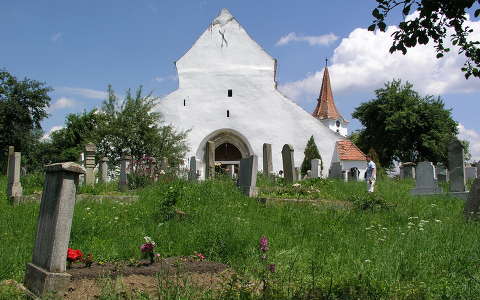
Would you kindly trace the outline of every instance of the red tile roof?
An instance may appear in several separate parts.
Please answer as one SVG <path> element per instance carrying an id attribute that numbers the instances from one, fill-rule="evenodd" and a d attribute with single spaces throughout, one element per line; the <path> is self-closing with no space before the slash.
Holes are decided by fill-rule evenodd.
<path id="1" fill-rule="evenodd" d="M 319 97 L 317 101 L 318 101 L 317 105 L 312 115 L 317 118 L 322 119 L 334 119 L 343 118 L 338 111 L 334 102 L 333 93 L 331 87 L 329 74 L 328 67 L 325 67 L 323 77 L 322 84 Z"/>
<path id="2" fill-rule="evenodd" d="M 366 156 L 352 141 L 348 140 L 343 140 L 341 141 L 337 141 L 336 144 L 336 149 L 340 160 L 366 160 Z"/>

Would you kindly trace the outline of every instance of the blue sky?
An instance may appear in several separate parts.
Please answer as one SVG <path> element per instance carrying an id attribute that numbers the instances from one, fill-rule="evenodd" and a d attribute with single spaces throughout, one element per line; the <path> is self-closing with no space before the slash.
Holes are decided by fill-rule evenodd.
<path id="1" fill-rule="evenodd" d="M 374 90 L 383 86 L 383 82 L 396 78 L 408 79 L 421 94 L 441 95 L 454 118 L 460 125 L 460 137 L 471 141 L 474 158 L 480 160 L 480 123 L 476 122 L 480 96 L 480 79 L 464 80 L 461 72 L 462 58 L 453 53 L 440 60 L 433 58 L 432 46 L 417 47 L 407 55 L 390 55 L 386 50 L 390 42 L 390 34 L 365 31 L 372 19 L 371 12 L 376 2 L 372 0 L 312 1 L 218 1 L 156 1 L 150 0 L 128 1 L 32 1 L 1 1 L 0 6 L 0 66 L 20 78 L 26 77 L 45 82 L 53 88 L 50 115 L 42 124 L 46 132 L 63 125 L 66 115 L 96 108 L 103 101 L 108 83 L 121 95 L 127 89 L 143 85 L 145 90 L 159 96 L 167 94 L 176 89 L 177 81 L 173 62 L 182 56 L 223 8 L 227 8 L 251 35 L 267 52 L 278 60 L 278 78 L 280 90 L 308 111 L 313 111 L 318 93 L 325 57 L 330 59 L 330 71 L 336 104 L 346 119 L 351 120 L 350 131 L 360 128 L 359 123 L 351 118 L 351 113 L 360 103 L 372 99 Z M 472 16 L 471 25 L 480 40 L 480 21 Z M 391 21 L 398 21 L 401 16 L 395 15 Z"/>

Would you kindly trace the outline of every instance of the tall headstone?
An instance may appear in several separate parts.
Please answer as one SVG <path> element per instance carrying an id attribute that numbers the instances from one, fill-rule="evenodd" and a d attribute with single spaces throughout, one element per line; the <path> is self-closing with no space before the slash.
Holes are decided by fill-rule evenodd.
<path id="1" fill-rule="evenodd" d="M 120 192 L 124 192 L 128 191 L 128 175 L 130 172 L 130 170 L 131 156 L 127 154 L 124 154 L 121 159 L 120 173 L 119 188 Z"/>
<path id="2" fill-rule="evenodd" d="M 94 171 L 95 167 L 95 163 L 96 145 L 92 143 L 87 143 L 85 146 L 85 167 L 86 171 L 85 178 L 85 184 L 88 185 L 94 185 L 95 183 L 95 176 Z"/>
<path id="3" fill-rule="evenodd" d="M 13 155 L 9 155 L 8 160 L 8 170 L 7 175 L 8 173 L 7 182 L 7 197 L 14 202 L 14 198 L 22 196 L 22 188 L 20 180 L 21 162 L 21 152 L 14 152 Z"/>
<path id="4" fill-rule="evenodd" d="M 405 162 L 407 163 L 402 163 L 400 166 L 400 178 L 403 179 L 411 178 L 414 179 L 415 177 L 415 163 L 411 162 Z"/>
<path id="5" fill-rule="evenodd" d="M 317 178 L 321 177 L 321 164 L 320 159 L 312 159 L 311 162 L 311 178 Z"/>
<path id="6" fill-rule="evenodd" d="M 67 250 L 70 238 L 71 227 L 76 195 L 76 183 L 78 183 L 78 174 L 85 174 L 85 169 L 77 164 L 70 162 L 47 165 L 45 168 L 46 177 L 40 205 L 40 211 L 38 220 L 35 245 L 33 250 L 32 263 L 27 264 L 25 279 L 25 286 L 36 295 L 40 297 L 51 292 L 58 293 L 61 297 L 68 287 L 70 282 L 71 275 L 65 272 L 66 268 Z"/>
<path id="7" fill-rule="evenodd" d="M 414 195 L 428 194 L 439 193 L 442 191 L 438 186 L 437 182 L 435 179 L 435 172 L 433 164 L 430 162 L 425 161 L 417 163 L 415 174 L 416 178 L 416 185 L 415 189 L 412 189 L 411 192 Z"/>
<path id="8" fill-rule="evenodd" d="M 457 138 L 449 144 L 448 149 L 449 178 L 450 185 L 449 183 L 450 192 L 466 192 L 465 183 L 466 183 L 465 179 L 464 156 L 464 150 L 463 146 Z"/>
<path id="9" fill-rule="evenodd" d="M 302 179 L 301 176 L 301 172 L 299 167 L 295 167 L 294 169 L 295 173 L 293 174 L 295 174 L 294 179 L 296 181 L 300 181 Z"/>
<path id="10" fill-rule="evenodd" d="M 289 183 L 293 183 L 295 181 L 294 179 L 295 175 L 294 158 L 294 150 L 292 145 L 286 144 L 285 144 L 282 149 L 282 153 L 283 169 L 285 181 Z"/>
<path id="11" fill-rule="evenodd" d="M 265 143 L 263 145 L 263 174 L 268 177 L 272 174 L 273 170 L 272 159 L 272 151 L 271 144 Z"/>
<path id="12" fill-rule="evenodd" d="M 448 182 L 448 171 L 446 167 L 442 164 L 440 163 L 439 162 L 435 168 L 436 177 L 438 182 Z"/>
<path id="13" fill-rule="evenodd" d="M 190 167 L 188 175 L 188 180 L 192 181 L 196 181 L 197 179 L 197 172 L 196 157 L 194 156 L 193 155 L 190 159 Z"/>
<path id="14" fill-rule="evenodd" d="M 476 178 L 473 183 L 467 197 L 467 202 L 466 200 L 464 211 L 465 217 L 470 218 L 478 218 L 479 216 L 480 198 L 480 178 Z"/>
<path id="15" fill-rule="evenodd" d="M 241 191 L 246 195 L 250 197 L 254 197 L 257 196 L 257 192 L 256 183 L 258 168 L 258 159 L 256 155 L 251 156 L 240 160 L 239 175 L 238 184 Z"/>
<path id="16" fill-rule="evenodd" d="M 465 174 L 466 180 L 473 179 L 477 178 L 477 168 L 475 167 L 471 167 L 471 166 L 469 167 L 465 167 Z"/>
<path id="17" fill-rule="evenodd" d="M 78 160 L 78 164 L 81 166 L 85 167 L 85 155 L 82 151 L 82 153 L 80 153 Z M 85 174 L 80 174 L 79 177 L 79 185 L 83 185 L 85 182 Z"/>
<path id="18" fill-rule="evenodd" d="M 99 180 L 100 182 L 105 183 L 109 181 L 108 172 L 108 158 L 104 156 L 100 160 L 100 175 Z"/>
<path id="19" fill-rule="evenodd" d="M 212 141 L 207 141 L 206 145 L 205 158 L 206 166 L 205 175 L 205 179 L 214 178 L 215 174 L 215 143 Z"/>
<path id="20" fill-rule="evenodd" d="M 342 174 L 342 166 L 340 162 L 333 162 L 332 164 L 331 162 L 331 166 L 330 170 L 329 175 L 330 178 L 343 179 Z"/>

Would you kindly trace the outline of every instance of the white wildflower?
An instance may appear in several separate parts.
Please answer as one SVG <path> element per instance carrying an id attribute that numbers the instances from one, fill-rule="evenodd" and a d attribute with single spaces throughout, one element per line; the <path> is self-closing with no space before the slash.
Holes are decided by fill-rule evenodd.
<path id="1" fill-rule="evenodd" d="M 425 229 L 421 227 L 421 228 L 418 229 L 421 231 L 423 231 Z"/>
<path id="2" fill-rule="evenodd" d="M 441 220 L 437 219 L 434 220 L 436 221 L 434 222 L 441 223 Z"/>
<path id="3" fill-rule="evenodd" d="M 293 187 L 298 187 L 301 185 L 298 183 L 296 183 L 291 186 Z"/>
<path id="4" fill-rule="evenodd" d="M 372 262 L 370 261 L 372 260 L 367 259 L 363 262 L 368 263 Z"/>

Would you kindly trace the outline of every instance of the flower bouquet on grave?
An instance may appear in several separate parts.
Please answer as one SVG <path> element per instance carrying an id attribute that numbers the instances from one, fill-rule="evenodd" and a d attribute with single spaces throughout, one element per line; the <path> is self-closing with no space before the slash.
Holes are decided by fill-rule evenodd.
<path id="1" fill-rule="evenodd" d="M 71 268 L 72 264 L 78 262 L 83 262 L 85 265 L 85 267 L 91 267 L 91 266 L 93 262 L 93 256 L 90 252 L 85 258 L 81 250 L 73 249 L 68 247 L 67 252 L 67 268 Z"/>
<path id="2" fill-rule="evenodd" d="M 156 247 L 156 243 L 150 237 L 146 236 L 143 238 L 145 239 L 145 243 L 139 247 L 144 257 L 148 257 L 150 260 L 150 264 L 153 264 L 157 255 L 155 254 L 154 249 Z"/>

